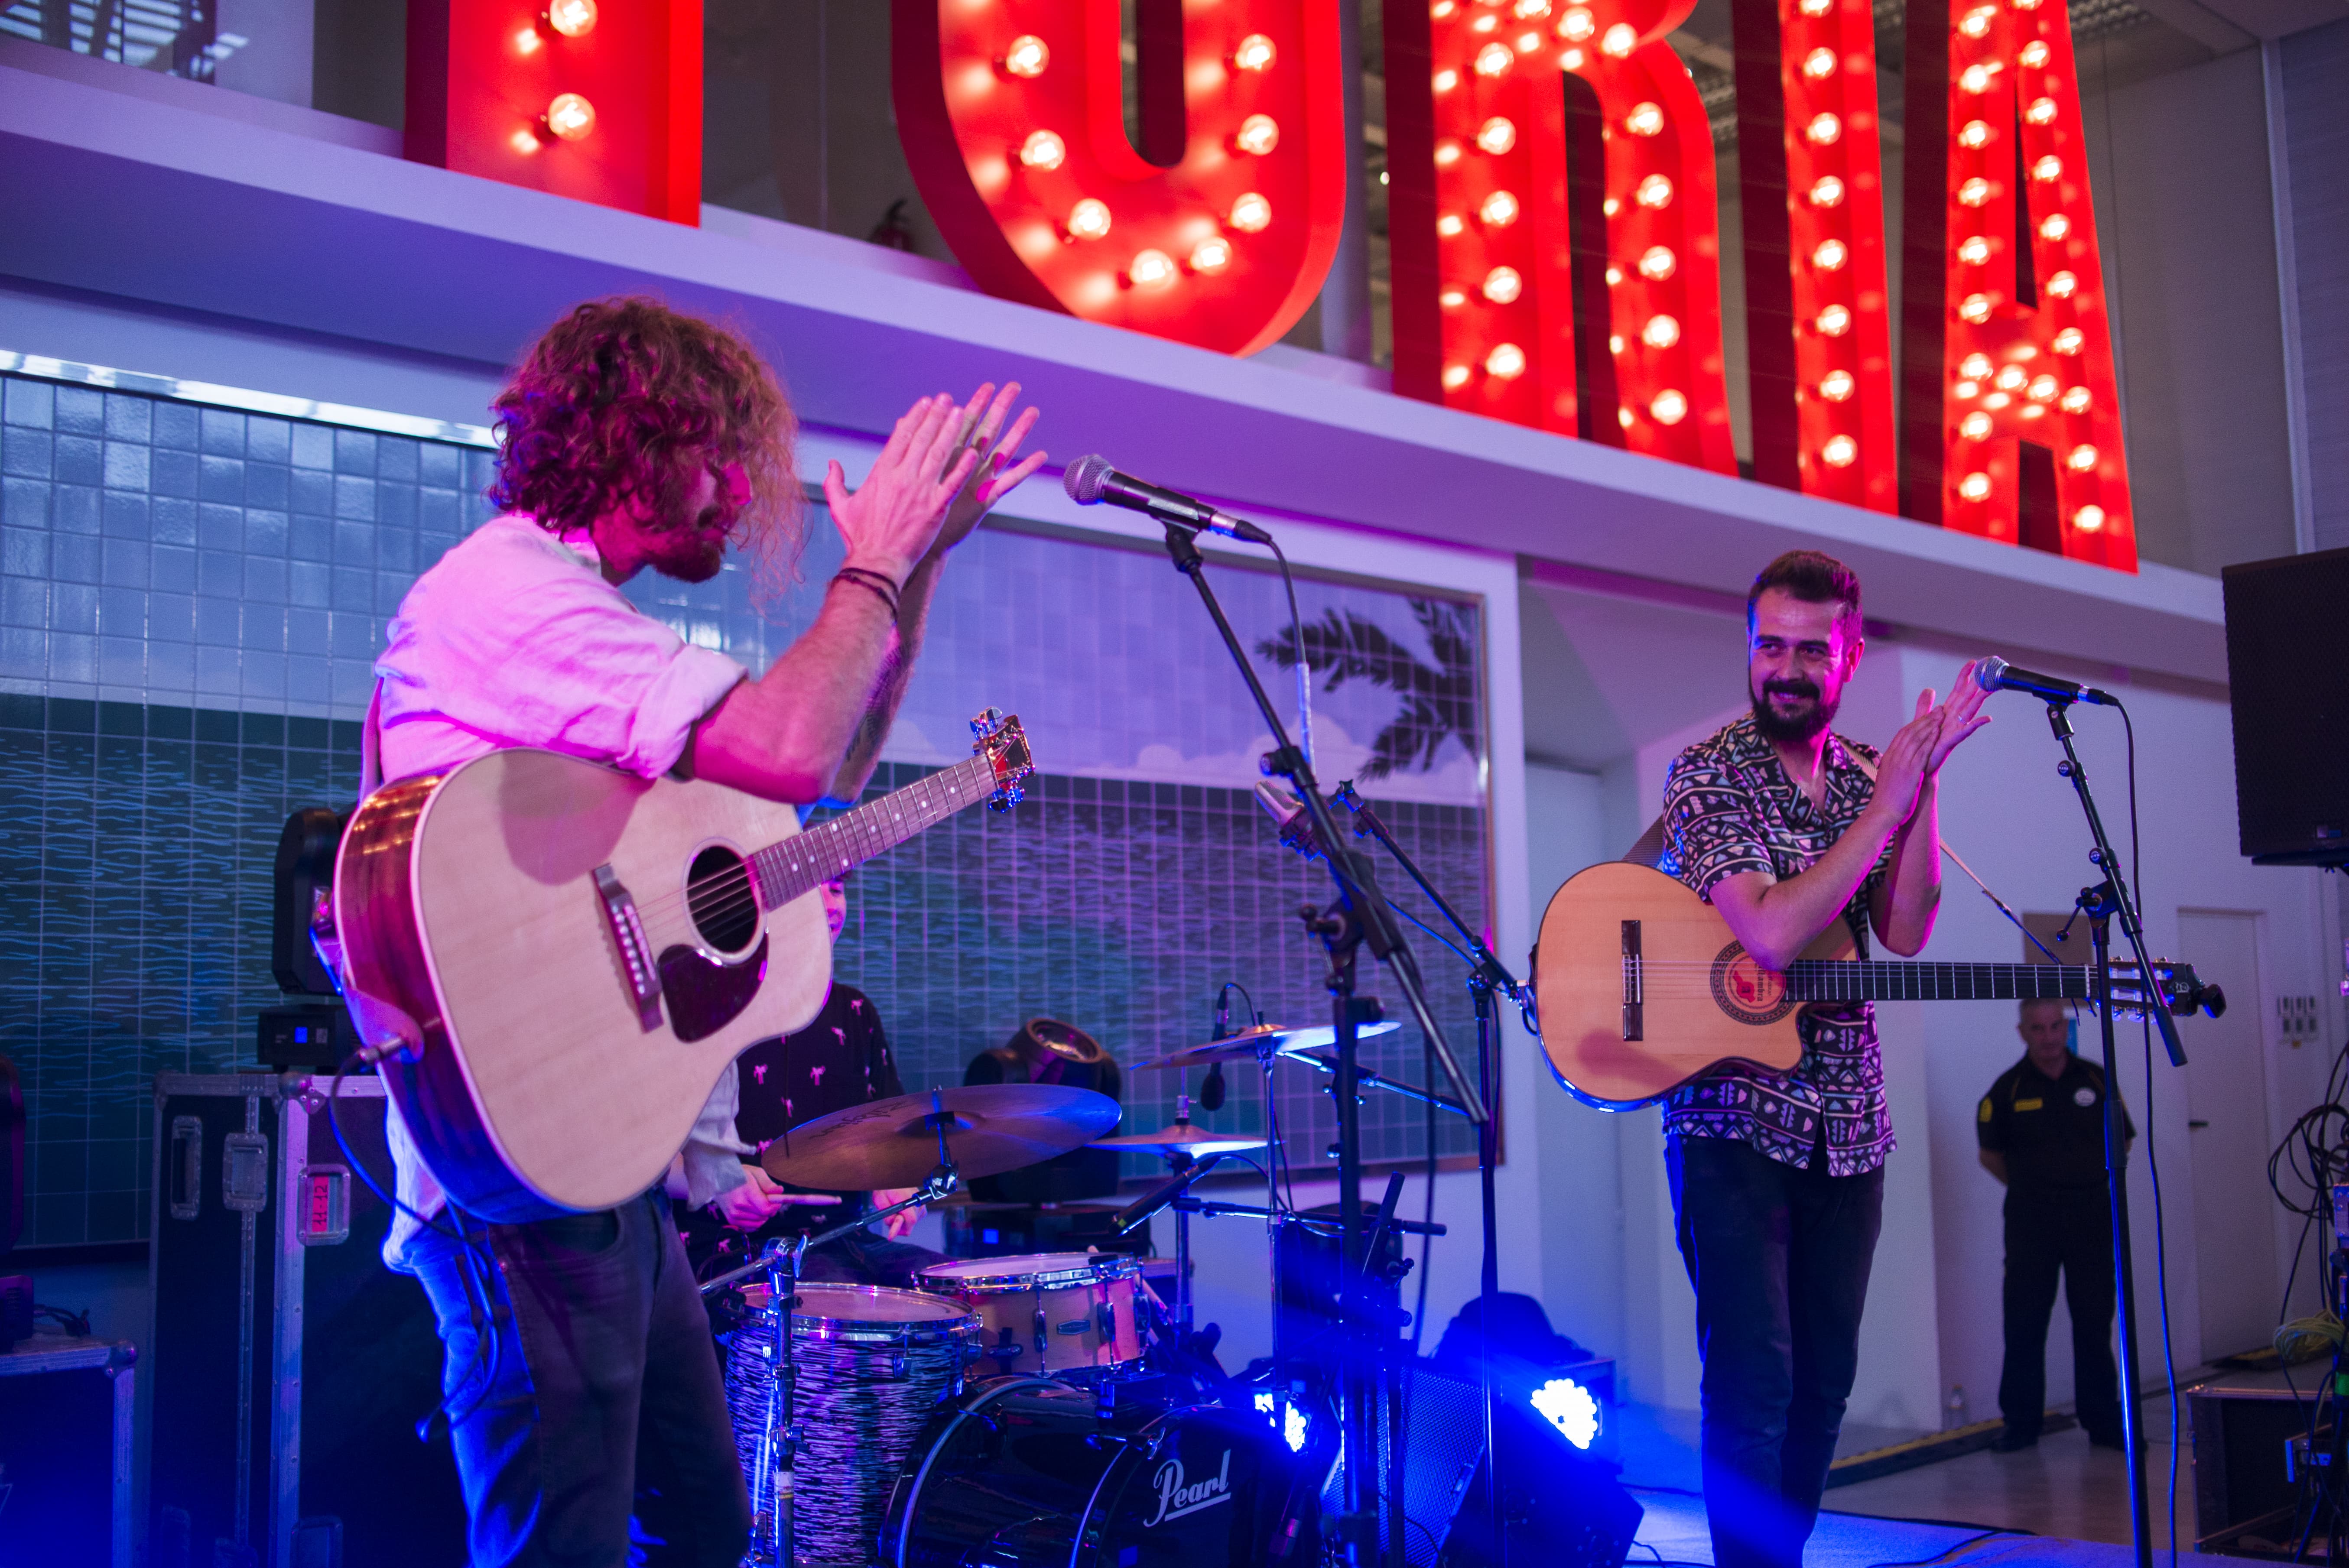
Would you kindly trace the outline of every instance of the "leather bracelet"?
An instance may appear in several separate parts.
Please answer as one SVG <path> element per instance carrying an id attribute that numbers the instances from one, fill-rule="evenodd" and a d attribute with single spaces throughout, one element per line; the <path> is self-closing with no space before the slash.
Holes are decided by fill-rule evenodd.
<path id="1" fill-rule="evenodd" d="M 881 601 L 888 612 L 894 624 L 898 616 L 898 606 L 895 598 L 878 583 L 863 575 L 852 575 L 843 572 L 836 574 L 833 582 L 858 587 L 873 594 Z"/>
<path id="2" fill-rule="evenodd" d="M 895 579 L 872 569 L 843 565 L 838 574 L 855 578 L 859 577 L 868 579 L 885 586 L 894 598 L 902 593 L 902 586 Z"/>

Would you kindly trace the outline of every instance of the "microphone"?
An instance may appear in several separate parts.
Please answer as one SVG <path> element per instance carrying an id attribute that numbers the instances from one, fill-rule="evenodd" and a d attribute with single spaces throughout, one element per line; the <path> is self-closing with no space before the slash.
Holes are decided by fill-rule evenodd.
<path id="1" fill-rule="evenodd" d="M 1071 499 L 1084 506 L 1102 502 L 1145 513 L 1159 521 L 1256 543 L 1271 543 L 1271 536 L 1258 526 L 1219 511 L 1191 497 L 1143 481 L 1118 471 L 1100 454 L 1090 454 L 1079 459 L 1064 471 L 1064 487 Z"/>
<path id="2" fill-rule="evenodd" d="M 1310 860 L 1325 858 L 1322 847 L 1302 802 L 1268 780 L 1260 780 L 1254 785 L 1255 797 L 1274 822 L 1282 843 Z"/>
<path id="3" fill-rule="evenodd" d="M 2005 689 L 2021 691 L 2051 702 L 2084 701 L 2103 706 L 2120 706 L 2117 698 L 2100 689 L 2013 666 L 2001 657 L 1990 656 L 1976 666 L 1976 680 L 1983 690 L 1991 692 Z"/>

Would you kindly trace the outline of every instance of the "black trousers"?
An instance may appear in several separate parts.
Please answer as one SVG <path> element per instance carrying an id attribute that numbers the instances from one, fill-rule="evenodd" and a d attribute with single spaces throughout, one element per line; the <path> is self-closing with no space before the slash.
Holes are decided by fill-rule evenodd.
<path id="1" fill-rule="evenodd" d="M 2010 1187 L 2004 1201 L 2003 1365 L 1999 1391 L 1999 1406 L 2010 1431 L 2035 1435 L 2041 1429 L 2045 1403 L 2045 1347 L 2060 1272 L 2072 1327 L 2075 1400 L 2080 1423 L 2094 1439 L 2118 1442 L 2123 1426 L 2112 1340 L 2116 1297 L 2109 1196 L 2104 1190 L 2034 1191 Z"/>
<path id="2" fill-rule="evenodd" d="M 1815 1150 L 1809 1168 L 1788 1167 L 1730 1139 L 1677 1138 L 1668 1140 L 1667 1158 L 1681 1249 L 1697 1299 L 1697 1325 L 1702 1362 L 1701 1457 L 1709 1523 L 1717 1568 L 1799 1568 L 1802 1547 L 1814 1528 L 1856 1368 L 1861 1313 L 1881 1218 L 1883 1171 L 1840 1178 L 1827 1175 L 1824 1150 Z"/>
<path id="3" fill-rule="evenodd" d="M 444 1390 L 452 1397 L 451 1440 L 470 1519 L 471 1559 L 476 1568 L 616 1568 L 631 1562 L 733 1568 L 745 1550 L 751 1516 L 708 1320 L 663 1195 L 657 1191 L 615 1209 L 520 1225 L 466 1224 L 466 1233 L 491 1253 L 495 1267 L 480 1269 L 454 1239 L 427 1229 L 407 1253 L 434 1307 L 445 1349 Z"/>

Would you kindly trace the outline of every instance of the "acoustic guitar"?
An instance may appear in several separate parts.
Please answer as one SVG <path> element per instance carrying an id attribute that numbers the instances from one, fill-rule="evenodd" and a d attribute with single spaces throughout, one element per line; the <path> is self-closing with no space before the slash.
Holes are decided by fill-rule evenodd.
<path id="1" fill-rule="evenodd" d="M 1746 951 L 1717 912 L 1679 880 L 1644 865 L 1617 861 L 1589 867 L 1568 881 L 1553 897 L 1542 919 L 1533 967 L 1537 1003 L 1529 1013 L 1554 1071 L 1570 1094 L 1601 1109 L 1634 1109 L 1725 1062 L 1743 1062 L 1774 1073 L 1793 1069 L 1802 1054 L 1795 1014 L 1806 1003 L 1896 1000 L 2092 999 L 2095 972 L 2086 966 L 1857 960 L 1850 929 L 1839 918 L 1784 972 L 1764 968 Z M 2217 1017 L 2226 1004 L 2220 987 L 2199 984 L 2189 965 L 2158 964 L 2155 971 L 2179 1016 L 2200 1009 Z M 2153 1000 L 2132 965 L 2113 965 L 2115 1009 L 2134 1015 Z"/>
<path id="2" fill-rule="evenodd" d="M 409 1131 L 440 1185 L 471 1214 L 511 1222 L 616 1205 L 659 1181 L 722 1074 L 749 1044 L 802 1026 L 820 1011 L 830 983 L 830 949 L 817 887 L 981 799 L 1008 810 L 1033 764 L 1018 720 L 990 709 L 973 721 L 975 757 L 805 830 L 795 810 L 705 781 L 651 780 L 540 749 L 509 749 L 381 787 L 357 810 L 339 849 L 330 914 L 322 909 L 321 946 L 340 945 L 346 999 Z"/>

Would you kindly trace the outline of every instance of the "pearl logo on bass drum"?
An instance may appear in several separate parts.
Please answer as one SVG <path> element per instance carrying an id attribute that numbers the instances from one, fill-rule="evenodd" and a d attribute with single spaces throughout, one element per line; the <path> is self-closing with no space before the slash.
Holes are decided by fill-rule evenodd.
<path id="1" fill-rule="evenodd" d="M 1148 1528 L 1232 1501 L 1229 1480 L 1231 1449 L 1226 1449 L 1216 1477 L 1186 1486 L 1184 1467 L 1179 1459 L 1170 1459 L 1159 1467 L 1153 1479 L 1158 1500 L 1157 1511 L 1143 1523 Z"/>

